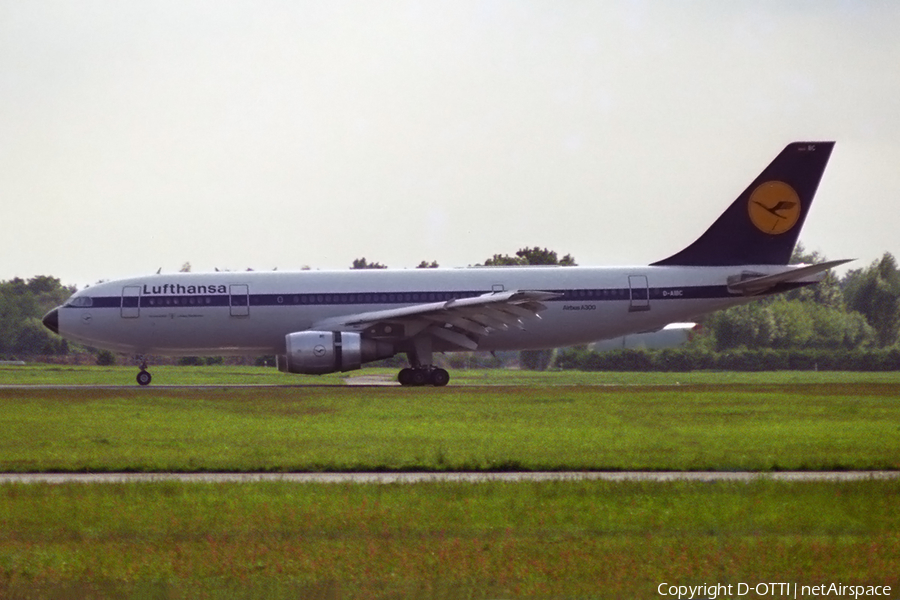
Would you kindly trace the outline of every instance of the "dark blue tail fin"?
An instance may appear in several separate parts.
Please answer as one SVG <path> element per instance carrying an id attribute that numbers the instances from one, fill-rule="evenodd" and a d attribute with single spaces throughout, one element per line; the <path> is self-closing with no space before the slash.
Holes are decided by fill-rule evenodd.
<path id="1" fill-rule="evenodd" d="M 835 142 L 796 142 L 788 145 L 707 231 L 691 245 L 674 255 L 652 264 L 671 266 L 726 266 L 750 264 L 787 264 L 789 260 Z"/>

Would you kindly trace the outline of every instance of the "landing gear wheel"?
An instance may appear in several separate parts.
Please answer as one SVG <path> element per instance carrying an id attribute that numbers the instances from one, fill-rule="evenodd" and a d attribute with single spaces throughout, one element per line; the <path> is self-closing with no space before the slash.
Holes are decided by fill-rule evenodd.
<path id="1" fill-rule="evenodd" d="M 151 383 L 152 377 L 150 373 L 142 369 L 138 374 L 136 378 L 138 384 L 142 386 L 146 386 Z"/>
<path id="2" fill-rule="evenodd" d="M 438 368 L 431 371 L 429 376 L 429 380 L 432 386 L 439 387 L 445 386 L 448 383 L 450 378 L 449 374 L 445 369 Z"/>
<path id="3" fill-rule="evenodd" d="M 399 372 L 398 377 L 398 382 L 403 386 L 407 386 L 411 384 L 413 370 L 409 368 L 404 368 Z"/>
<path id="4" fill-rule="evenodd" d="M 428 381 L 428 374 L 426 370 L 420 369 L 413 369 L 410 379 L 410 385 L 416 386 L 420 386 L 425 385 Z"/>

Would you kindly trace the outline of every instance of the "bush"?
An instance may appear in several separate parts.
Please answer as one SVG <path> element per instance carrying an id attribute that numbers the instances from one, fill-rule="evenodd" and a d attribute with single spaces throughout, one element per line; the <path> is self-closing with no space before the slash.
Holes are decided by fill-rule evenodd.
<path id="1" fill-rule="evenodd" d="M 100 350 L 97 354 L 96 360 L 96 364 L 100 366 L 111 366 L 116 364 L 116 359 L 115 354 L 107 350 Z"/>
<path id="2" fill-rule="evenodd" d="M 272 367 L 276 366 L 276 355 L 263 355 L 255 358 L 254 361 L 254 365 L 260 367 Z"/>
<path id="3" fill-rule="evenodd" d="M 601 371 L 656 371 L 679 372 L 699 370 L 748 371 L 797 370 L 895 371 L 900 369 L 900 347 L 879 350 L 779 349 L 748 350 L 738 349 L 716 353 L 694 348 L 681 348 L 658 350 L 619 350 L 603 352 L 595 352 L 582 349 L 563 349 L 558 354 L 556 366 L 564 370 Z"/>
<path id="4" fill-rule="evenodd" d="M 531 370 L 542 371 L 546 370 L 552 362 L 554 352 L 553 348 L 548 350 L 529 350 L 520 352 L 520 366 L 525 369 Z"/>

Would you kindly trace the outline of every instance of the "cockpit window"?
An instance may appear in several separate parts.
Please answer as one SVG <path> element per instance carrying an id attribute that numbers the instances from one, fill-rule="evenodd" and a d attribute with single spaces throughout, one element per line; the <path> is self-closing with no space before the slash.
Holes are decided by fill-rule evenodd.
<path id="1" fill-rule="evenodd" d="M 91 307 L 93 303 L 91 297 L 85 296 L 77 296 L 71 298 L 67 303 L 66 302 L 67 306 L 84 308 L 87 307 Z"/>

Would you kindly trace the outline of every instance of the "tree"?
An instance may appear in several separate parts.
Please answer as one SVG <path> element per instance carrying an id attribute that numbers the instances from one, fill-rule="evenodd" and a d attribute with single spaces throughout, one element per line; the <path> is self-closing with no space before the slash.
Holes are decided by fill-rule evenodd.
<path id="1" fill-rule="evenodd" d="M 807 346 L 814 335 L 814 324 L 812 316 L 807 308 L 816 305 L 795 300 L 789 300 L 785 298 L 779 298 L 769 306 L 775 326 L 771 345 L 776 348 L 801 348 Z"/>
<path id="2" fill-rule="evenodd" d="M 363 269 L 384 269 L 388 268 L 387 266 L 376 262 L 370 263 L 364 258 L 354 259 L 351 268 L 356 270 Z"/>
<path id="3" fill-rule="evenodd" d="M 181 267 L 179 270 L 180 273 L 190 273 L 192 268 L 191 263 L 189 262 L 185 262 Z"/>
<path id="4" fill-rule="evenodd" d="M 809 301 L 835 308 L 844 308 L 844 297 L 839 279 L 833 270 L 829 270 L 818 284 L 805 286 L 787 293 L 783 297 L 789 300 Z M 789 264 L 815 264 L 828 261 L 825 256 L 816 251 L 810 253 L 806 251 L 802 244 L 798 242 L 793 251 Z"/>
<path id="5" fill-rule="evenodd" d="M 492 258 L 487 259 L 482 266 L 522 266 L 527 264 L 521 257 L 512 257 L 505 255 L 494 254 Z"/>
<path id="6" fill-rule="evenodd" d="M 876 343 L 876 337 L 874 329 L 868 324 L 864 316 L 858 312 L 845 310 L 819 304 L 808 304 L 806 306 L 812 320 L 813 328 L 813 335 L 809 342 L 809 346 L 817 348 L 830 349 L 849 349 L 870 347 Z"/>
<path id="7" fill-rule="evenodd" d="M 58 354 L 63 352 L 63 340 L 49 332 L 37 317 L 28 317 L 23 322 L 18 330 L 15 341 L 9 351 L 15 355 L 35 355 Z"/>
<path id="8" fill-rule="evenodd" d="M 423 268 L 438 268 L 439 266 L 440 265 L 436 262 L 438 261 L 433 261 L 430 263 L 424 260 L 419 263 L 416 268 L 422 269 Z"/>
<path id="9" fill-rule="evenodd" d="M 770 348 L 799 349 L 803 348 L 838 349 L 850 349 L 869 346 L 875 342 L 875 332 L 860 313 L 809 301 L 791 300 L 784 297 L 776 297 L 770 301 L 750 303 L 710 314 L 704 318 L 701 333 L 691 343 L 691 347 L 719 351 L 724 351 L 743 348 L 754 350 Z"/>
<path id="10" fill-rule="evenodd" d="M 749 303 L 711 314 L 704 320 L 703 325 L 705 333 L 714 337 L 716 350 L 721 351 L 744 347 L 748 348 L 767 347 L 771 344 L 776 332 L 776 325 L 774 317 L 769 307 L 760 303 Z"/>
<path id="11" fill-rule="evenodd" d="M 849 271 L 843 280 L 844 294 L 848 307 L 863 314 L 868 322 L 875 331 L 877 342 L 880 347 L 887 347 L 897 342 L 900 325 L 900 271 L 892 254 L 886 252 L 880 260 L 874 261 L 867 269 Z"/>
<path id="12" fill-rule="evenodd" d="M 72 287 L 62 286 L 58 278 L 47 276 L 37 276 L 27 281 L 20 278 L 0 282 L 0 353 L 21 354 L 47 354 L 66 353 L 67 346 L 64 341 L 50 333 L 40 322 L 41 317 L 53 308 L 62 304 L 76 290 Z"/>
<path id="13" fill-rule="evenodd" d="M 514 256 L 495 254 L 484 262 L 483 266 L 513 266 L 536 265 L 552 265 L 573 266 L 577 265 L 574 258 L 569 254 L 559 259 L 556 252 L 536 246 L 531 248 L 523 248 L 518 250 Z"/>

